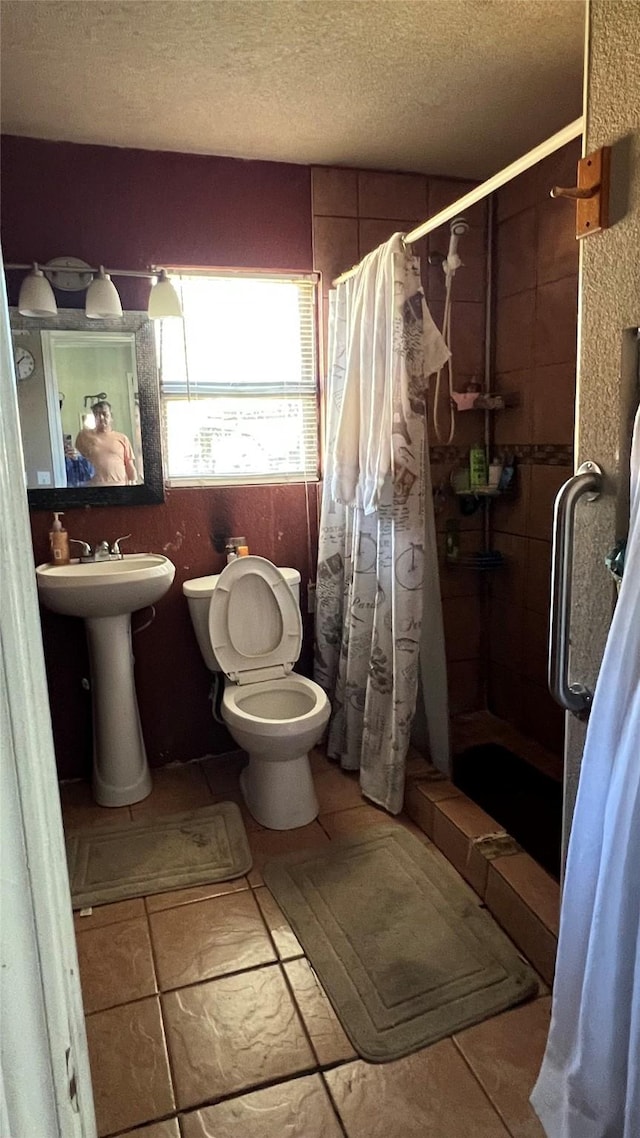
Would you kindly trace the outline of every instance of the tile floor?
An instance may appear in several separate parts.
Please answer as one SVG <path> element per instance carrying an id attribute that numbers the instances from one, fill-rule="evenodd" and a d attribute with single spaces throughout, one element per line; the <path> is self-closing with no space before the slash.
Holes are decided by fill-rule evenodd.
<path id="1" fill-rule="evenodd" d="M 389 817 L 361 800 L 357 781 L 316 752 L 312 765 L 322 812 L 312 825 L 286 833 L 267 831 L 245 815 L 255 865 L 247 878 L 106 905 L 75 919 L 99 1135 L 136 1138 L 386 1138 L 544 1138 L 528 1102 L 548 1030 L 550 999 L 543 983 L 540 998 L 398 1061 L 374 1066 L 357 1058 L 296 938 L 262 880 L 261 869 L 266 859 L 287 850 L 323 844 Z M 156 771 L 152 796 L 130 809 L 103 810 L 92 803 L 87 786 L 72 783 L 61 788 L 65 828 L 111 824 L 194 807 L 224 797 L 239 801 L 237 756 Z M 444 780 L 423 779 L 427 765 L 415 755 L 411 763 L 411 815 L 397 819 L 428 843 L 439 807 L 461 796 Z M 484 877 L 475 864 L 476 886 L 488 894 L 494 877 L 517 899 L 532 892 L 527 856 L 497 841 L 504 855 L 487 862 Z M 459 834 L 472 844 L 478 841 L 478 818 L 459 806 L 437 839 L 453 849 L 453 859 L 464 857 Z M 553 895 L 537 888 L 531 904 L 543 907 L 535 919 L 543 931 L 555 921 Z M 486 844 L 486 826 L 480 825 L 480 840 Z"/>

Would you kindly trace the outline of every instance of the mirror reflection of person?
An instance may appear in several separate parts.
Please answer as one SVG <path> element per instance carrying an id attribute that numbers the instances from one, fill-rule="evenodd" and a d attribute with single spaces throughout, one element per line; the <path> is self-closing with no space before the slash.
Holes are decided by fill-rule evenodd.
<path id="1" fill-rule="evenodd" d="M 84 428 L 77 436 L 75 445 L 77 450 L 93 465 L 95 472 L 88 486 L 134 484 L 137 480 L 137 475 L 132 446 L 126 435 L 113 429 L 111 405 L 107 400 L 101 400 L 91 407 L 95 422 L 95 429 Z"/>

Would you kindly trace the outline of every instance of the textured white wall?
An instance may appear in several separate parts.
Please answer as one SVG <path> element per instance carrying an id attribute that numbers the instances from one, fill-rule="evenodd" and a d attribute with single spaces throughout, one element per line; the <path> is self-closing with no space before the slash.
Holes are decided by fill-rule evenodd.
<path id="1" fill-rule="evenodd" d="M 628 479 L 629 418 L 638 402 L 637 382 L 621 366 L 623 330 L 640 325 L 640 23 L 637 3 L 626 0 L 591 0 L 587 94 L 586 153 L 605 145 L 612 145 L 612 228 L 583 241 L 581 282 L 577 427 L 577 464 L 592 458 L 605 469 L 606 491 L 596 504 L 580 506 L 574 565 L 574 602 L 572 618 L 572 679 L 595 685 L 612 612 L 614 589 L 602 560 L 622 528 L 619 505 L 625 501 Z M 569 717 L 566 771 L 568 812 L 572 811 L 584 739 L 584 726 Z"/>

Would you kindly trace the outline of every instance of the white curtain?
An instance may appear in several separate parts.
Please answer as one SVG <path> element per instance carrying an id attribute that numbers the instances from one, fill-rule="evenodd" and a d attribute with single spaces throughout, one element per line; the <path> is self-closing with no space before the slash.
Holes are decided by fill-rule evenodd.
<path id="1" fill-rule="evenodd" d="M 600 671 L 586 739 L 566 867 L 551 1026 L 544 1062 L 531 1100 L 550 1138 L 637 1138 L 640 1134 L 640 410 L 636 418 L 631 463 L 631 517 L 623 580 Z"/>
<path id="2" fill-rule="evenodd" d="M 365 258 L 355 274 L 331 293 L 327 406 L 327 453 L 320 528 L 316 604 L 316 680 L 328 693 L 332 706 L 327 752 L 347 769 L 359 769 L 362 793 L 394 814 L 402 810 L 405 762 L 416 701 L 424 593 L 438 608 L 432 615 L 434 665 L 442 675 L 445 665 L 429 465 L 424 460 L 427 378 L 447 360 L 449 352 L 428 311 L 420 281 L 419 261 L 407 252 L 399 234 Z M 435 734 L 446 739 L 447 699 L 437 710 L 446 727 Z"/>

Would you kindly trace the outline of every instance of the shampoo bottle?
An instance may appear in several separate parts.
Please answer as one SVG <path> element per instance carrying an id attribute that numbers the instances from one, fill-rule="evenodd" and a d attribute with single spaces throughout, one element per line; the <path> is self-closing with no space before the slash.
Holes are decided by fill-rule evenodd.
<path id="1" fill-rule="evenodd" d="M 470 487 L 471 491 L 478 488 L 486 487 L 488 478 L 487 459 L 484 446 L 480 444 L 471 449 L 469 458 L 470 480 Z"/>
<path id="2" fill-rule="evenodd" d="M 52 560 L 55 565 L 66 565 L 70 563 L 69 539 L 67 531 L 63 528 L 60 518 L 63 515 L 59 512 L 55 512 L 51 531 L 49 535 Z"/>

